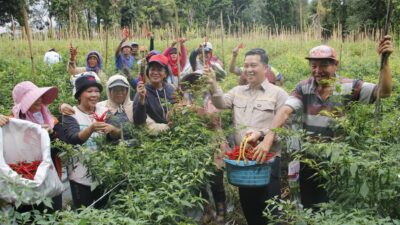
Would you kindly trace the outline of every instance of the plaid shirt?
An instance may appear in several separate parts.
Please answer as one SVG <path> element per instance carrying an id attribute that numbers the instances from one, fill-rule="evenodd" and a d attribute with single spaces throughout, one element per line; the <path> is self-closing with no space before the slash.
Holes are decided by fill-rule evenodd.
<path id="1" fill-rule="evenodd" d="M 313 77 L 298 83 L 285 103 L 287 105 L 291 107 L 296 111 L 302 110 L 303 114 L 303 129 L 313 133 L 312 136 L 322 135 L 328 137 L 334 137 L 334 133 L 331 126 L 334 125 L 334 121 L 331 116 L 342 116 L 341 109 L 353 101 L 357 101 L 365 103 L 372 103 L 374 100 L 373 95 L 376 85 L 371 83 L 364 82 L 357 79 L 352 79 L 342 78 L 337 75 L 336 84 L 332 95 L 325 100 L 321 99 L 317 91 L 317 84 Z"/>

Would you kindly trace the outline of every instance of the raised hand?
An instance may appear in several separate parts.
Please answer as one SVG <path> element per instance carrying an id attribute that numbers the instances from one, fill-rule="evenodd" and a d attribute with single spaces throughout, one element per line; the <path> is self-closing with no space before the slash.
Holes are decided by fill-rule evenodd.
<path id="1" fill-rule="evenodd" d="M 122 32 L 122 36 L 124 41 L 126 41 L 128 39 L 129 35 L 129 31 L 127 27 L 124 27 L 123 31 Z"/>
<path id="2" fill-rule="evenodd" d="M 238 46 L 233 49 L 233 56 L 237 56 L 239 51 L 239 49 L 243 49 L 245 47 L 243 43 L 240 43 Z"/>
<path id="3" fill-rule="evenodd" d="M 78 47 L 74 47 L 73 48 L 72 43 L 70 43 L 70 61 L 74 62 L 76 59 L 77 51 Z"/>
<path id="4" fill-rule="evenodd" d="M 139 95 L 139 101 L 141 105 L 144 105 L 145 102 L 146 90 L 145 86 L 143 81 L 139 81 L 138 84 L 137 88 L 137 92 Z"/>
<path id="5" fill-rule="evenodd" d="M 179 37 L 179 42 L 182 44 L 186 42 L 186 38 L 182 38 L 184 37 L 180 38 Z"/>
<path id="6" fill-rule="evenodd" d="M 393 51 L 392 38 L 390 35 L 386 35 L 384 38 L 379 41 L 379 45 L 377 50 L 379 54 L 387 54 L 388 57 Z"/>

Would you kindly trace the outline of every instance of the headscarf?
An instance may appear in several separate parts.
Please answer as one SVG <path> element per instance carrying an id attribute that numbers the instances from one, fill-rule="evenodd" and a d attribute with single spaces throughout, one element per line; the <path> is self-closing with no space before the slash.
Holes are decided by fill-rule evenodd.
<path id="1" fill-rule="evenodd" d="M 133 103 L 130 99 L 129 95 L 130 91 L 130 86 L 127 80 L 124 76 L 117 74 L 110 77 L 107 82 L 106 87 L 107 100 L 105 101 L 99 102 L 98 105 L 105 106 L 113 115 L 117 112 L 125 112 L 128 118 L 132 123 L 133 119 Z M 120 105 L 112 101 L 109 86 L 110 85 L 117 80 L 121 80 L 122 81 L 128 86 L 128 90 L 124 103 Z"/>
<path id="2" fill-rule="evenodd" d="M 87 54 L 86 59 L 86 71 L 92 71 L 97 73 L 98 74 L 101 69 L 102 71 L 102 59 L 100 53 L 96 51 L 91 51 Z M 89 64 L 88 59 L 89 61 L 90 56 L 92 56 L 93 55 L 98 58 L 97 59 L 98 63 L 97 63 L 96 67 L 90 67 Z"/>
<path id="3" fill-rule="evenodd" d="M 178 60 L 180 60 L 180 56 L 179 54 L 175 60 L 172 59 L 171 54 L 178 54 L 176 53 L 178 52 L 174 51 L 171 50 L 174 49 L 176 50 L 176 48 L 171 48 L 170 52 L 167 56 L 168 60 L 168 63 L 170 67 L 171 71 L 174 76 L 178 76 L 179 74 L 178 64 Z"/>

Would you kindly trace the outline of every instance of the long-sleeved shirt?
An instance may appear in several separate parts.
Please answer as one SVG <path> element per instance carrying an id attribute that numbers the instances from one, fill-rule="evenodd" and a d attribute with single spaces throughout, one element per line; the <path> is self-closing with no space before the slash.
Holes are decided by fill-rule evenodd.
<path id="1" fill-rule="evenodd" d="M 172 60 L 170 56 L 171 47 L 167 47 L 162 54 L 168 58 L 168 62 L 174 76 L 178 76 L 177 62 L 172 62 Z M 181 72 L 182 70 L 185 66 L 187 58 L 187 54 L 185 46 L 182 44 L 181 44 L 179 60 L 180 64 L 180 68 Z"/>
<path id="2" fill-rule="evenodd" d="M 182 77 L 191 73 L 198 70 L 204 70 L 204 62 L 197 57 L 199 53 L 199 50 L 194 50 L 190 55 L 189 59 L 189 63 L 187 63 L 180 75 Z M 220 63 L 219 59 L 217 57 L 213 56 L 212 56 L 209 62 L 210 62 L 210 67 L 215 71 L 217 80 L 219 81 L 224 79 L 225 78 L 227 74 Z"/>
<path id="3" fill-rule="evenodd" d="M 233 123 L 236 130 L 235 137 L 235 143 L 239 146 L 247 131 L 262 131 L 266 133 L 271 126 L 273 118 L 280 107 L 284 105 L 284 104 L 289 95 L 282 89 L 272 84 L 265 80 L 257 90 L 251 89 L 249 85 L 236 86 L 227 93 L 225 95 L 219 86 L 212 94 L 212 101 L 216 108 L 223 109 L 233 109 Z M 280 155 L 280 147 L 278 143 L 274 143 L 272 150 L 273 151 Z"/>
<path id="4" fill-rule="evenodd" d="M 63 121 L 63 126 L 67 141 L 70 144 L 77 145 L 81 145 L 85 147 L 89 150 L 95 151 L 97 148 L 94 138 L 99 135 L 97 132 L 92 133 L 88 140 L 81 140 L 78 136 L 79 132 L 89 126 L 95 121 L 92 115 L 87 114 L 81 111 L 78 107 L 74 106 L 75 114 L 70 116 L 64 116 Z M 78 160 L 73 165 L 68 167 L 68 175 L 69 179 L 81 184 L 85 185 L 90 186 L 92 181 L 91 180 L 87 173 L 87 168 Z M 103 107 L 96 107 L 96 114 L 100 115 L 104 113 L 107 109 Z"/>
<path id="5" fill-rule="evenodd" d="M 157 123 L 162 123 L 167 124 L 166 116 L 168 112 L 168 103 L 174 104 L 175 102 L 173 95 L 174 91 L 175 93 L 175 88 L 171 85 L 164 82 L 161 90 L 156 89 L 150 84 L 146 84 L 145 87 L 147 92 L 147 96 L 145 98 L 145 104 L 141 105 L 139 101 L 139 97 L 138 92 L 135 96 L 133 105 L 134 111 L 134 124 L 139 125 L 144 124 L 146 121 L 147 115 Z"/>

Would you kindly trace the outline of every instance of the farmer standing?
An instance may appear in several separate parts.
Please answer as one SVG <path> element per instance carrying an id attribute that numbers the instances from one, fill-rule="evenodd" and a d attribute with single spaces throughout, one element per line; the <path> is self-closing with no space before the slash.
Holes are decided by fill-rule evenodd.
<path id="1" fill-rule="evenodd" d="M 326 114 L 328 113 L 320 114 L 324 110 L 332 113 L 341 112 L 337 109 L 346 106 L 351 102 L 358 101 L 364 103 L 370 103 L 374 102 L 378 94 L 378 89 L 380 97 L 390 97 L 392 88 L 392 77 L 388 62 L 384 63 L 382 81 L 380 87 L 374 84 L 365 82 L 358 79 L 348 79 L 341 77 L 336 73 L 338 68 L 339 63 L 334 49 L 325 45 L 321 45 L 311 49 L 308 57 L 311 73 L 311 77 L 298 83 L 288 99 L 275 116 L 273 120 L 271 128 L 279 128 L 283 126 L 291 114 L 296 111 L 303 112 L 303 128 L 314 141 L 320 140 L 325 142 L 330 140 L 335 135 L 330 125 L 335 121 Z M 316 204 L 328 201 L 328 197 L 325 189 L 320 186 L 325 183 L 319 176 L 313 177 L 317 171 L 306 164 L 301 163 L 300 172 L 300 189 L 301 201 L 304 207 L 308 208 L 312 207 Z M 257 161 L 261 161 L 270 150 L 275 136 L 274 132 L 268 130 L 264 139 L 255 149 L 256 151 Z M 386 36 L 379 42 L 378 53 L 390 55 L 393 51 L 391 36 Z"/>
<path id="2" fill-rule="evenodd" d="M 20 119 L 29 121 L 33 123 L 41 125 L 49 134 L 50 139 L 52 142 L 59 138 L 62 139 L 63 133 L 63 127 L 51 113 L 48 107 L 58 96 L 58 87 L 38 87 L 30 81 L 24 81 L 17 84 L 13 89 L 12 96 L 14 103 L 12 111 L 13 115 L 12 117 L 16 119 Z M 51 149 L 51 157 L 60 180 L 62 171 L 61 162 L 58 156 L 58 149 L 53 147 Z M 62 196 L 61 194 L 52 198 L 52 209 L 48 208 L 47 210 L 51 212 L 55 210 L 61 210 L 62 206 Z M 33 209 L 35 207 L 28 205 L 19 206 L 17 211 L 22 212 Z M 0 127 L 5 125 L 9 122 L 9 118 L 0 114 Z M 38 209 L 44 210 L 43 204 L 39 205 Z"/>
<path id="3" fill-rule="evenodd" d="M 163 55 L 160 54 L 154 55 L 149 59 L 148 66 L 146 70 L 146 79 L 150 80 L 146 84 L 142 81 L 139 82 L 137 88 L 137 92 L 134 98 L 133 107 L 133 118 L 135 125 L 144 125 L 148 117 L 149 117 L 156 122 L 159 130 L 167 130 L 169 129 L 167 116 L 170 109 L 170 105 L 175 103 L 173 96 L 175 89 L 172 85 L 168 84 L 165 80 L 169 73 L 168 58 Z"/>
<path id="4" fill-rule="evenodd" d="M 94 76 L 90 75 L 83 75 L 75 80 L 76 91 L 74 96 L 78 103 L 77 105 L 73 107 L 75 114 L 68 116 L 64 116 L 63 123 L 65 133 L 68 144 L 79 145 L 90 151 L 96 151 L 99 147 L 95 141 L 96 137 L 103 134 L 108 136 L 113 139 L 118 139 L 121 135 L 121 130 L 113 125 L 104 122 L 108 109 L 97 105 L 100 99 L 100 93 L 103 89 L 102 85 L 98 82 Z M 103 193 L 101 187 L 91 188 L 93 182 L 92 178 L 88 173 L 87 168 L 83 163 L 83 159 L 79 157 L 73 164 L 68 166 L 68 176 L 70 184 L 74 207 L 79 209 L 82 205 L 87 207 L 93 203 L 101 197 Z M 94 204 L 94 208 L 100 208 L 104 206 L 107 200 L 106 197 Z"/>
<path id="5" fill-rule="evenodd" d="M 167 78 L 168 83 L 173 84 L 176 88 L 178 85 L 178 80 L 179 72 L 185 67 L 186 59 L 186 49 L 183 43 L 187 40 L 184 38 L 180 38 L 179 40 L 180 50 L 179 55 L 176 45 L 179 41 L 173 41 L 170 47 L 166 48 L 162 54 L 168 58 L 168 65 L 170 69 L 171 73 Z M 179 60 L 179 64 L 178 66 L 178 62 Z"/>
<path id="6" fill-rule="evenodd" d="M 78 49 L 71 46 L 70 49 L 70 59 L 67 68 L 68 73 L 72 76 L 70 76 L 71 83 L 75 79 L 77 74 L 80 74 L 86 72 L 94 72 L 100 78 L 101 82 L 106 82 L 107 78 L 106 74 L 103 72 L 102 67 L 102 58 L 99 52 L 95 51 L 89 51 L 86 57 L 86 66 L 84 67 L 77 67 L 76 62 L 77 50 Z"/>
<path id="7" fill-rule="evenodd" d="M 188 75 L 189 74 L 196 71 L 197 70 L 204 70 L 205 67 L 211 67 L 215 72 L 217 79 L 220 80 L 224 79 L 226 76 L 226 72 L 223 68 L 223 66 L 221 60 L 213 54 L 213 47 L 211 43 L 209 42 L 205 42 L 200 45 L 200 47 L 196 49 L 190 54 L 189 61 L 184 68 L 180 76 Z"/>
<path id="8" fill-rule="evenodd" d="M 233 109 L 233 122 L 235 129 L 235 144 L 239 146 L 246 134 L 251 138 L 255 136 L 260 137 L 267 132 L 271 125 L 273 117 L 279 108 L 284 105 L 288 95 L 284 90 L 268 82 L 264 74 L 268 68 L 268 58 L 265 51 L 260 48 L 256 48 L 249 51 L 245 54 L 244 69 L 248 84 L 235 87 L 225 94 L 216 82 L 214 73 L 212 71 L 208 73 L 213 105 L 220 109 Z M 240 187 L 239 192 L 240 200 L 243 211 L 248 224 L 253 225 L 268 224 L 267 218 L 263 218 L 262 213 L 266 206 L 265 201 L 275 196 L 280 194 L 280 145 L 276 141 L 273 148 L 277 155 L 276 159 L 272 164 L 272 172 L 269 185 L 262 187 L 246 188 Z"/>
<path id="9" fill-rule="evenodd" d="M 127 42 L 128 36 L 128 31 L 125 27 L 123 33 L 123 38 L 120 43 L 116 49 L 115 56 L 115 65 L 117 70 L 121 70 L 125 67 L 130 68 L 128 69 L 133 69 L 134 64 L 135 60 L 134 56 L 131 55 L 132 49 L 132 48 L 131 44 Z"/>
<path id="10" fill-rule="evenodd" d="M 231 61 L 230 63 L 229 72 L 233 73 L 239 76 L 239 85 L 246 85 L 247 83 L 246 74 L 245 76 L 244 71 L 243 67 L 241 67 L 235 66 L 236 59 L 238 55 L 239 51 L 239 49 L 243 47 L 242 43 L 240 45 L 234 48 Z M 269 65 L 265 75 L 269 82 L 275 85 L 282 86 L 284 85 L 284 79 L 282 74 L 276 69 L 270 65 Z"/>
<path id="11" fill-rule="evenodd" d="M 57 64 L 57 63 L 61 62 L 62 58 L 60 54 L 57 52 L 55 48 L 50 48 L 45 54 L 44 56 L 44 60 L 43 60 L 45 64 L 50 65 Z"/>

